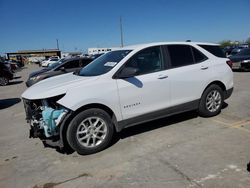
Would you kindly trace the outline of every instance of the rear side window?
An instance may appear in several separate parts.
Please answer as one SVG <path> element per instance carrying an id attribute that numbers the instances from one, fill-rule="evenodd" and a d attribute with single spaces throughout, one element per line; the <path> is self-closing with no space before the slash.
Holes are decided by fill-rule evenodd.
<path id="1" fill-rule="evenodd" d="M 172 68 L 184 66 L 194 64 L 194 61 L 192 53 L 190 46 L 186 45 L 169 45 L 168 47 L 167 45 L 169 56 L 170 54 L 171 66 Z"/>
<path id="2" fill-rule="evenodd" d="M 74 61 L 70 61 L 68 62 L 64 65 L 65 69 L 78 68 L 79 66 L 79 60 L 72 60 Z"/>
<path id="3" fill-rule="evenodd" d="M 193 47 L 191 47 L 193 52 L 194 58 L 196 63 L 199 63 L 208 59 L 205 55 L 195 48 Z"/>
<path id="4" fill-rule="evenodd" d="M 244 49 L 238 53 L 239 57 L 241 54 L 243 56 L 244 55 L 249 56 L 250 54 L 250 48 L 246 48 L 248 49 Z"/>
<path id="5" fill-rule="evenodd" d="M 209 45 L 198 45 L 207 51 L 211 53 L 217 57 L 225 58 L 226 57 L 224 53 L 220 47 L 221 46 Z"/>

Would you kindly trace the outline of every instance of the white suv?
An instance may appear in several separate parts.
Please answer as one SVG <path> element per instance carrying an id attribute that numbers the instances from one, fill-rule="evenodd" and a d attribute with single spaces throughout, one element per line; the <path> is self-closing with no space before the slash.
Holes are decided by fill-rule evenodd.
<path id="1" fill-rule="evenodd" d="M 78 72 L 65 74 L 60 76 L 49 78 L 27 89 L 22 95 L 26 111 L 27 119 L 31 126 L 30 137 L 40 137 L 47 143 L 63 147 L 68 145 L 80 154 L 88 154 L 98 152 L 108 146 L 112 139 L 114 133 L 133 125 L 178 113 L 193 110 L 197 110 L 201 116 L 214 116 L 221 112 L 223 101 L 232 95 L 233 88 L 233 74 L 222 51 L 218 45 L 207 43 L 181 42 L 170 42 L 168 43 L 155 43 L 124 47 L 117 50 L 109 52 L 98 58 Z"/>

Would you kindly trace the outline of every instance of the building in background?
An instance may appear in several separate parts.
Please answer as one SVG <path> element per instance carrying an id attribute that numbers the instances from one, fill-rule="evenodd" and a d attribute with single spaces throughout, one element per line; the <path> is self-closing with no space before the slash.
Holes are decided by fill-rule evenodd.
<path id="1" fill-rule="evenodd" d="M 71 57 L 76 56 L 80 56 L 84 53 L 80 52 L 61 52 L 61 56 L 62 58 L 70 56 Z"/>
<path id="2" fill-rule="evenodd" d="M 6 53 L 7 57 L 7 59 L 17 60 L 16 59 L 18 58 L 16 57 L 31 58 L 44 58 L 42 59 L 48 58 L 52 56 L 57 56 L 61 57 L 61 51 L 57 49 L 44 49 L 40 50 L 22 50 L 15 52 L 8 52 Z"/>

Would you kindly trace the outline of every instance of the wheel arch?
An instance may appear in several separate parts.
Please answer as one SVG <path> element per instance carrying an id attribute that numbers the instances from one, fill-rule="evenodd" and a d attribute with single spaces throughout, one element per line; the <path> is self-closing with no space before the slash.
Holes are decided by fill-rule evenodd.
<path id="1" fill-rule="evenodd" d="M 205 92 L 208 87 L 214 84 L 219 86 L 219 88 L 220 86 L 223 92 L 223 95 L 225 93 L 226 89 L 226 87 L 224 83 L 218 80 L 215 81 L 211 82 L 210 82 L 205 88 L 202 93 L 200 97 L 202 97 L 203 93 Z"/>
<path id="2" fill-rule="evenodd" d="M 226 87 L 224 83 L 218 80 L 214 81 L 207 85 L 207 87 L 203 90 L 205 91 L 210 85 L 214 84 L 220 86 L 223 91 L 226 91 Z"/>
<path id="3" fill-rule="evenodd" d="M 64 147 L 70 147 L 66 138 L 66 135 L 67 129 L 70 123 L 75 116 L 81 112 L 88 109 L 95 108 L 101 109 L 108 113 L 110 116 L 114 125 L 114 127 L 117 132 L 119 131 L 118 126 L 118 125 L 115 113 L 107 106 L 103 104 L 97 103 L 92 103 L 83 106 L 74 111 L 71 111 L 65 118 L 62 122 L 61 126 L 60 127 L 60 139 Z"/>
<path id="4" fill-rule="evenodd" d="M 103 110 L 109 114 L 112 119 L 112 121 L 114 117 L 116 121 L 116 116 L 112 109 L 111 108 L 103 104 L 99 103 L 90 103 L 92 104 L 88 104 L 83 106 L 79 108 L 74 112 L 76 116 L 77 113 L 78 115 L 78 113 L 88 109 L 94 108 L 98 108 Z"/>
<path id="5" fill-rule="evenodd" d="M 198 110 L 199 115 L 203 117 L 211 117 L 216 115 L 220 113 L 224 101 L 226 90 L 226 86 L 221 81 L 217 80 L 215 81 L 213 81 L 207 85 L 205 89 L 204 89 L 200 98 Z M 212 91 L 207 89 L 211 86 L 213 85 L 219 87 L 222 91 L 223 92 L 220 100 L 221 100 L 220 106 L 214 111 L 209 111 L 206 106 L 207 95 Z"/>

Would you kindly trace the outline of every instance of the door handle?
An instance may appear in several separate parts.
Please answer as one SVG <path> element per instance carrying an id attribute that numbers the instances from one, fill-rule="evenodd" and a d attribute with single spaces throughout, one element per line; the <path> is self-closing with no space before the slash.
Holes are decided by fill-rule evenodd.
<path id="1" fill-rule="evenodd" d="M 159 74 L 158 79 L 165 79 L 169 77 L 166 75 L 160 75 Z"/>
<path id="2" fill-rule="evenodd" d="M 208 66 L 201 66 L 201 70 L 205 70 L 208 69 Z"/>

